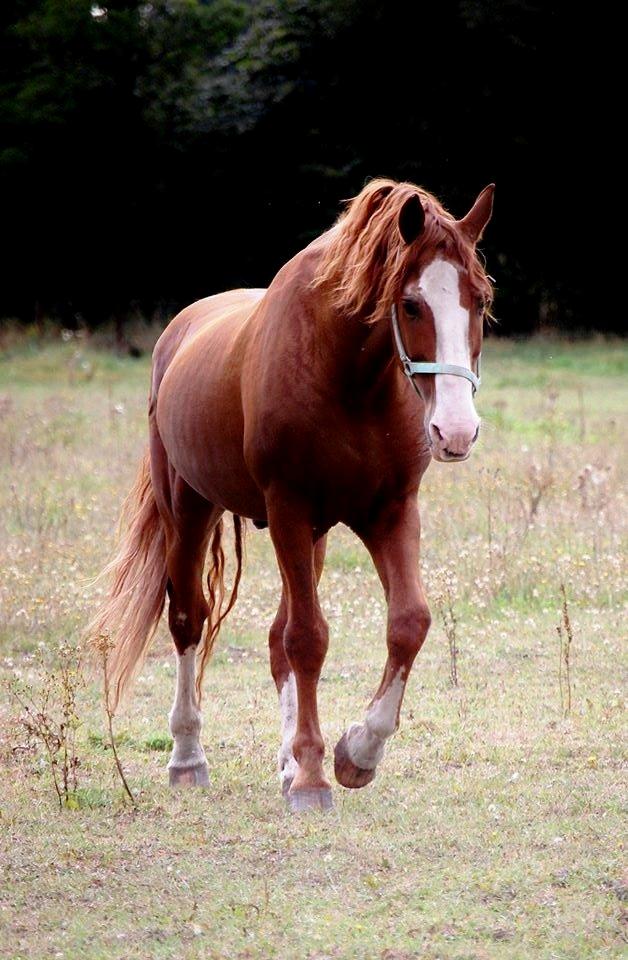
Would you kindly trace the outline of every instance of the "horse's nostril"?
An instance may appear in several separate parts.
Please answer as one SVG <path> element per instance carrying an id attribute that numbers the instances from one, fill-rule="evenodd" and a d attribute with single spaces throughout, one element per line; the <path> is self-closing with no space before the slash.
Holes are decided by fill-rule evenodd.
<path id="1" fill-rule="evenodd" d="M 440 429 L 433 421 L 430 425 L 431 429 L 435 435 L 435 439 L 443 442 L 445 438 Z"/>
<path id="2" fill-rule="evenodd" d="M 478 424 L 472 441 L 474 443 L 477 439 L 479 435 L 480 428 L 480 424 Z"/>

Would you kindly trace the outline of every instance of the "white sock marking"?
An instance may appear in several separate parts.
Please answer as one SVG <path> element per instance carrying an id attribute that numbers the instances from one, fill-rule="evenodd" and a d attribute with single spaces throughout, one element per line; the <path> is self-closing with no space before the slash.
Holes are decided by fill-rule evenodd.
<path id="1" fill-rule="evenodd" d="M 191 646 L 181 655 L 177 655 L 177 677 L 175 697 L 169 716 L 170 730 L 174 740 L 173 751 L 167 767 L 186 768 L 207 762 L 200 741 L 200 734 L 202 723 L 202 716 L 198 707 L 195 688 L 196 646 Z"/>
<path id="2" fill-rule="evenodd" d="M 369 707 L 363 724 L 352 724 L 347 731 L 347 749 L 351 760 L 359 768 L 369 770 L 374 769 L 382 758 L 386 741 L 396 730 L 399 707 L 405 687 L 405 681 L 402 675 L 403 671 L 399 670 L 382 696 Z"/>
<path id="3" fill-rule="evenodd" d="M 290 672 L 281 689 L 279 695 L 281 718 L 281 728 L 282 742 L 278 754 L 278 762 L 279 776 L 282 783 L 292 780 L 296 773 L 298 766 L 293 754 L 293 743 L 297 725 L 297 691 L 294 673 Z"/>

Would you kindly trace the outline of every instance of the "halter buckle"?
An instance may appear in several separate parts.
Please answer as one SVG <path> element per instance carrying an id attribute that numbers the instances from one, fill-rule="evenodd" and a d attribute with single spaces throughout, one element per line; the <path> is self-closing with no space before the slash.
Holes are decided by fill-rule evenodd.
<path id="1" fill-rule="evenodd" d="M 410 359 L 406 356 L 400 358 L 404 374 L 411 380 L 413 376 L 412 369 L 412 363 Z"/>

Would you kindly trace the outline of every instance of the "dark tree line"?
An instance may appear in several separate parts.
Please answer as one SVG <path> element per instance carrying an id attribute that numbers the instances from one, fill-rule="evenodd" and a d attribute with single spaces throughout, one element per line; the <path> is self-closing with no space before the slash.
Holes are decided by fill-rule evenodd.
<path id="1" fill-rule="evenodd" d="M 460 216 L 487 181 L 497 182 L 495 219 L 483 247 L 499 290 L 497 309 L 504 332 L 530 330 L 548 322 L 567 329 L 603 327 L 610 319 L 590 314 L 583 286 L 587 273 L 581 233 L 583 195 L 590 172 L 586 128 L 590 107 L 584 31 L 576 6 L 522 0 L 444 0 L 421 2 L 358 0 L 4 0 L 0 6 L 0 168 L 3 262 L 0 314 L 30 320 L 45 312 L 70 325 L 79 316 L 90 325 L 137 310 L 172 309 L 212 292 L 236 285 L 266 286 L 279 265 L 335 219 L 341 200 L 357 192 L 369 176 L 387 175 L 424 184 Z"/>

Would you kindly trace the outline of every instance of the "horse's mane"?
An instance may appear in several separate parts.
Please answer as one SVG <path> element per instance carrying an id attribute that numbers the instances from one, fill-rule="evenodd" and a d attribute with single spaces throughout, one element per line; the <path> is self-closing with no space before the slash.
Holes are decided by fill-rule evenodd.
<path id="1" fill-rule="evenodd" d="M 329 241 L 313 282 L 313 286 L 328 288 L 334 308 L 344 315 L 357 317 L 370 324 L 388 317 L 392 304 L 398 297 L 407 272 L 428 250 L 458 259 L 467 270 L 474 292 L 485 301 L 488 311 L 493 297 L 492 287 L 474 247 L 457 226 L 455 220 L 432 194 L 413 184 L 385 179 L 375 179 L 367 184 L 357 196 L 352 198 L 328 235 Z M 405 244 L 398 229 L 399 215 L 404 203 L 413 195 L 419 196 L 425 212 L 425 226 L 414 244 Z"/>

